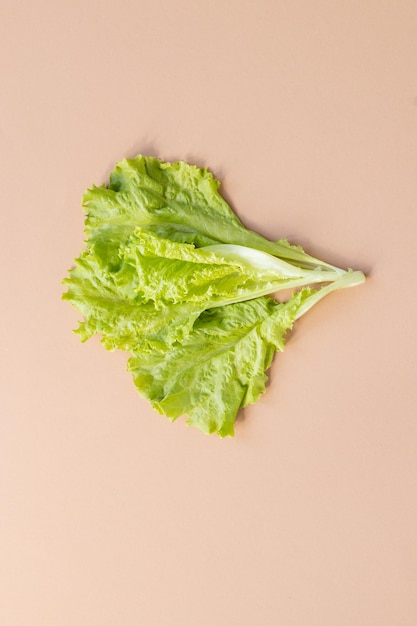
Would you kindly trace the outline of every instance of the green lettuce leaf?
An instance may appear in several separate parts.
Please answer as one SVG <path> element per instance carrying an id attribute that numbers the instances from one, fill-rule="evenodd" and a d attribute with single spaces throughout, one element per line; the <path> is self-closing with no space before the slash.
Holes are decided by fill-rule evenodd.
<path id="1" fill-rule="evenodd" d="M 285 333 L 291 328 L 300 308 L 314 292 L 308 288 L 296 293 L 287 303 L 279 303 L 272 299 L 264 297 L 249 301 L 216 308 L 203 312 L 196 321 L 190 334 L 180 343 L 166 346 L 166 350 L 133 353 L 128 364 L 136 386 L 141 395 L 148 399 L 156 410 L 173 420 L 184 414 L 188 417 L 188 424 L 195 426 L 206 433 L 216 433 L 221 436 L 233 436 L 234 424 L 239 409 L 257 401 L 264 392 L 268 377 L 266 373 L 272 362 L 275 351 L 283 351 L 285 342 Z"/>
<path id="2" fill-rule="evenodd" d="M 69 287 L 65 297 L 85 316 L 77 331 L 84 341 L 94 334 L 101 334 L 103 344 L 109 349 L 133 350 L 183 340 L 190 331 L 195 320 L 204 310 L 269 294 L 278 290 L 321 281 L 331 275 L 330 271 L 301 270 L 265 253 L 248 248 L 226 244 L 201 248 L 160 238 L 155 234 L 137 227 L 126 242 L 113 251 L 110 259 L 105 256 L 102 245 L 90 244 L 77 260 L 69 277 L 63 282 Z"/>
<path id="3" fill-rule="evenodd" d="M 111 174 L 108 186 L 94 186 L 85 193 L 83 203 L 87 211 L 86 230 L 88 240 L 97 244 L 104 243 L 107 256 L 121 242 L 126 241 L 137 225 L 152 230 L 159 236 L 180 242 L 193 243 L 198 247 L 220 243 L 226 243 L 244 246 L 263 251 L 305 268 L 327 268 L 333 271 L 338 269 L 305 253 L 300 246 L 292 246 L 285 238 L 275 243 L 246 228 L 219 193 L 220 182 L 206 169 L 190 165 L 184 162 L 168 163 L 155 158 L 139 155 L 135 158 L 120 160 Z"/>
<path id="4" fill-rule="evenodd" d="M 158 307 L 181 302 L 189 302 L 202 303 L 203 309 L 224 304 L 246 300 L 281 290 L 318 282 L 338 280 L 342 274 L 335 272 L 315 270 L 304 270 L 266 253 L 249 248 L 227 244 L 197 248 L 190 244 L 179 243 L 164 239 L 141 228 L 136 228 L 126 244 L 120 246 L 120 258 L 123 262 L 114 273 L 115 280 L 124 288 L 128 297 L 140 297 L 146 300 L 153 300 Z"/>

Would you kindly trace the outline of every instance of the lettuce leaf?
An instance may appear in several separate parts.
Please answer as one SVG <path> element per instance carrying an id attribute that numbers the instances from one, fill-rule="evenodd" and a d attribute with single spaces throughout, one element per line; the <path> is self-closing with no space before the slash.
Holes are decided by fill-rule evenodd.
<path id="1" fill-rule="evenodd" d="M 201 314 L 188 337 L 182 342 L 159 351 L 149 352 L 134 352 L 127 367 L 131 371 L 136 386 L 141 395 L 150 401 L 153 407 L 173 421 L 181 415 L 188 416 L 187 423 L 209 434 L 216 433 L 221 436 L 233 436 L 234 424 L 239 409 L 256 402 L 264 392 L 268 377 L 266 373 L 272 362 L 275 351 L 283 351 L 285 342 L 285 334 L 292 326 L 299 309 L 313 293 L 309 288 L 293 295 L 288 302 L 279 304 L 275 300 L 265 297 L 212 309 Z"/>
<path id="2" fill-rule="evenodd" d="M 257 249 L 286 260 L 301 267 L 339 269 L 305 253 L 301 247 L 290 245 L 286 239 L 273 242 L 246 228 L 219 193 L 220 182 L 206 169 L 190 165 L 184 162 L 168 163 L 155 158 L 139 155 L 135 158 L 120 160 L 111 174 L 108 186 L 94 186 L 86 192 L 83 198 L 83 204 L 87 212 L 85 228 L 89 242 L 104 242 L 107 251 L 126 240 L 138 225 L 153 231 L 159 236 L 175 241 L 194 244 L 199 247 L 221 243 L 235 244 Z"/>
<path id="3" fill-rule="evenodd" d="M 227 244 L 197 248 L 190 244 L 179 243 L 164 239 L 141 228 L 137 227 L 125 245 L 120 246 L 120 258 L 123 262 L 114 274 L 119 283 L 124 285 L 129 294 L 140 294 L 145 300 L 153 300 L 157 306 L 181 302 L 201 302 L 205 308 L 250 299 L 281 290 L 324 281 L 328 282 L 336 280 L 346 273 L 342 270 L 335 272 L 327 270 L 306 270 L 292 265 L 269 254 L 246 247 Z"/>
<path id="4" fill-rule="evenodd" d="M 306 288 L 294 293 L 287 302 L 279 303 L 271 298 L 264 297 L 206 310 L 196 320 L 188 336 L 180 342 L 158 346 L 158 350 L 134 351 L 127 365 L 139 393 L 148 400 L 159 413 L 164 414 L 172 421 L 183 415 L 187 415 L 187 423 L 209 434 L 216 433 L 222 437 L 233 436 L 235 419 L 240 409 L 256 402 L 266 390 L 267 371 L 271 365 L 275 352 L 284 350 L 286 333 L 293 327 L 294 322 L 332 291 L 351 286 L 361 279 L 361 272 L 353 272 L 342 276 L 339 280 L 317 290 Z"/>
<path id="5" fill-rule="evenodd" d="M 105 257 L 102 245 L 91 243 L 76 261 L 75 267 L 64 282 L 68 287 L 65 297 L 85 316 L 77 332 L 85 340 L 97 333 L 102 335 L 102 343 L 109 349 L 116 348 L 130 350 L 180 341 L 186 337 L 198 316 L 206 309 L 251 299 L 283 289 L 326 280 L 331 274 L 333 281 L 341 278 L 338 273 L 297 268 L 265 253 L 248 248 L 226 244 L 201 248 L 160 238 L 156 234 L 137 227 L 125 243 L 119 245 L 109 258 Z"/>

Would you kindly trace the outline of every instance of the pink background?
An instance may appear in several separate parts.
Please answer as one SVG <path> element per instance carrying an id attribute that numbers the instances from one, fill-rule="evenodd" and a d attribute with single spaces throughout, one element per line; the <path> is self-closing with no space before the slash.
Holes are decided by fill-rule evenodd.
<path id="1" fill-rule="evenodd" d="M 285 0 L 61 1 L 2 0 L 0 10 L 1 255 L 0 616 L 1 626 L 413 626 L 417 623 L 416 266 L 417 134 L 417 6 L 413 0 Z M 116 161 L 139 152 L 206 165 L 223 180 L 223 192 L 245 223 L 271 238 L 285 236 L 331 262 L 371 273 L 366 285 L 331 295 L 299 322 L 284 354 L 275 359 L 268 393 L 238 421 L 235 439 L 221 440 L 159 417 L 136 393 L 125 367 L 125 355 L 106 353 L 96 339 L 82 346 L 72 332 L 79 315 L 61 299 L 61 280 L 83 244 L 81 198 L 86 187 L 104 182 Z"/>

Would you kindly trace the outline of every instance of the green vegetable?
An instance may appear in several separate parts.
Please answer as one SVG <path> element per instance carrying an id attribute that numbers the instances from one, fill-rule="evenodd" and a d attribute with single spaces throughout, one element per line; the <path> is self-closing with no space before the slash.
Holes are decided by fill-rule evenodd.
<path id="1" fill-rule="evenodd" d="M 310 293 L 306 290 L 294 295 L 289 302 L 280 305 L 272 299 L 261 298 L 211 309 L 203 312 L 196 321 L 190 334 L 184 341 L 162 351 L 156 351 L 149 353 L 135 352 L 129 361 L 129 367 L 139 392 L 151 402 L 155 409 L 173 420 L 184 414 L 188 415 L 188 423 L 198 427 L 206 433 L 217 433 L 222 436 L 233 435 L 233 426 L 236 415 L 240 408 L 256 401 L 264 391 L 267 378 L 265 372 L 270 366 L 276 350 L 283 350 L 285 332 L 291 327 L 301 303 Z"/>
<path id="2" fill-rule="evenodd" d="M 139 157 L 119 163 L 110 178 L 110 187 L 94 187 L 85 194 L 87 243 L 65 283 L 69 288 L 64 295 L 85 317 L 77 331 L 83 341 L 98 333 L 105 348 L 130 351 L 129 368 L 139 391 L 156 409 L 173 420 L 183 414 L 188 416 L 188 422 L 205 432 L 232 435 L 235 418 L 240 408 L 256 401 L 265 389 L 266 375 L 275 351 L 284 349 L 284 335 L 297 319 L 330 291 L 364 282 L 362 272 L 346 271 L 311 257 L 285 240 L 271 242 L 244 227 L 218 192 L 219 183 L 205 170 L 182 163 L 168 164 L 153 158 Z M 328 283 L 317 291 L 305 288 L 293 294 L 287 303 L 278 303 L 266 295 L 315 283 Z"/>
<path id="3" fill-rule="evenodd" d="M 208 170 L 189 165 L 183 162 L 167 163 L 154 158 L 140 155 L 133 159 L 125 159 L 119 162 L 111 174 L 108 186 L 93 187 L 84 194 L 83 204 L 87 209 L 85 229 L 89 242 L 96 242 L 103 247 L 104 254 L 108 259 L 121 242 L 125 242 L 137 226 L 152 230 L 161 237 L 180 242 L 192 243 L 199 247 L 213 244 L 226 243 L 250 247 L 290 261 L 300 267 L 338 269 L 308 255 L 298 246 L 292 246 L 284 238 L 277 242 L 271 242 L 260 235 L 245 228 L 218 191 L 220 184 Z"/>

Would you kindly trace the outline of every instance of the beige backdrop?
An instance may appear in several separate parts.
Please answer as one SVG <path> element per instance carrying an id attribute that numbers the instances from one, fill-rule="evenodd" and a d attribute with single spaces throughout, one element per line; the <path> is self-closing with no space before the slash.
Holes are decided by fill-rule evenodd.
<path id="1" fill-rule="evenodd" d="M 0 9 L 1 83 L 1 321 L 0 325 L 1 391 L 0 624 L 10 626 L 412 626 L 417 623 L 416 305 L 417 89 L 416 3 L 412 0 L 257 0 L 135 0 L 103 1 L 2 0 Z M 105 181 L 116 160 L 139 152 L 209 166 L 224 182 L 223 191 L 245 223 L 271 238 L 286 236 L 334 263 L 366 270 L 370 276 L 365 286 L 332 295 L 301 320 L 284 353 L 274 362 L 269 392 L 238 421 L 235 439 L 221 440 L 159 417 L 135 392 L 121 354 L 106 353 L 95 339 L 82 346 L 72 332 L 79 315 L 61 299 L 61 280 L 83 243 L 81 197 L 86 186 Z"/>

